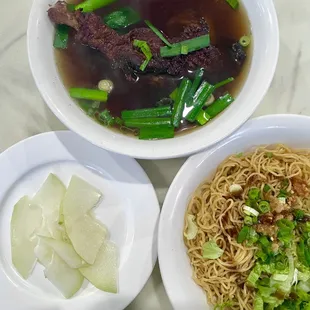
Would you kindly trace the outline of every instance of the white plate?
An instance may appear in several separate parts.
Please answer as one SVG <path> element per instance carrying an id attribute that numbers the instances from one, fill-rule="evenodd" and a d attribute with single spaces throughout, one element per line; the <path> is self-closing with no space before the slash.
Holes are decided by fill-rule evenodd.
<path id="1" fill-rule="evenodd" d="M 116 310 L 125 308 L 136 296 L 143 287 L 151 273 L 157 257 L 156 235 L 159 212 L 159 205 L 152 184 L 142 169 L 134 159 L 107 152 L 88 143 L 72 132 L 65 131 L 41 134 L 23 141 L 12 147 L 0 155 L 0 283 L 0 309 L 11 310 Z M 106 293 L 98 290 L 90 284 L 85 285 L 71 300 L 65 300 L 57 290 L 43 275 L 43 269 L 37 265 L 32 276 L 26 281 L 22 279 L 15 270 L 11 262 L 10 241 L 10 221 L 14 204 L 24 195 L 34 195 L 50 172 L 56 174 L 67 186 L 72 175 L 75 174 L 89 182 L 102 191 L 104 198 L 96 210 L 97 216 L 109 229 L 112 241 L 116 243 L 120 250 L 119 287 L 119 294 Z"/>
<path id="2" fill-rule="evenodd" d="M 207 304 L 206 298 L 204 293 L 199 286 L 195 284 L 191 277 L 192 271 L 183 240 L 183 236 L 184 214 L 190 197 L 195 190 L 206 178 L 211 177 L 218 165 L 227 157 L 232 154 L 245 151 L 254 146 L 267 144 L 284 143 L 290 146 L 300 148 L 310 148 L 310 140 L 309 136 L 310 128 L 310 117 L 291 115 L 275 115 L 262 117 L 249 121 L 234 134 L 212 148 L 204 152 L 191 157 L 183 166 L 175 178 L 167 194 L 161 214 L 159 227 L 158 248 L 160 269 L 166 291 L 175 310 L 186 310 L 190 309 L 201 310 L 205 310 L 210 309 Z"/>

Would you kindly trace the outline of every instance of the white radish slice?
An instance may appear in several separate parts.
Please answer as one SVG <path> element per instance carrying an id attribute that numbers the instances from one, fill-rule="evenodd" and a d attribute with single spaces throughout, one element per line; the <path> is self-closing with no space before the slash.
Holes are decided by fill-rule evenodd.
<path id="1" fill-rule="evenodd" d="M 70 268 L 57 254 L 57 253 L 44 242 L 40 241 L 39 245 L 36 247 L 35 252 L 38 258 L 38 259 L 45 268 L 44 272 L 45 276 L 62 294 L 66 298 L 71 298 L 81 287 L 83 283 L 84 278 L 79 270 Z"/>
<path id="2" fill-rule="evenodd" d="M 32 199 L 32 204 L 38 206 L 42 208 L 43 222 L 43 226 L 39 233 L 41 235 L 49 237 L 57 238 L 57 239 L 61 237 L 61 233 L 59 229 L 59 214 L 60 206 L 66 192 L 66 188 L 62 182 L 54 174 L 50 174 L 40 189 Z"/>
<path id="3" fill-rule="evenodd" d="M 95 188 L 91 185 L 85 181 L 81 179 L 76 176 L 72 176 L 71 180 L 62 204 L 64 218 L 66 222 L 67 221 L 73 222 L 90 211 L 93 207 L 94 208 L 99 201 L 101 197 L 101 193 Z"/>
<path id="4" fill-rule="evenodd" d="M 85 263 L 79 255 L 77 254 L 72 245 L 65 242 L 61 240 L 57 240 L 50 238 L 44 237 L 40 237 L 40 242 L 44 243 L 54 250 L 60 257 L 63 260 L 72 268 L 79 268 L 85 265 Z"/>
<path id="5" fill-rule="evenodd" d="M 25 196 L 20 199 L 14 207 L 14 208 L 11 220 L 11 241 L 12 263 L 16 269 L 24 279 L 27 279 L 30 275 L 36 263 L 36 257 L 34 253 L 34 248 L 36 247 L 38 240 L 35 234 L 37 230 L 41 227 L 42 223 L 42 213 L 41 208 L 35 206 L 31 206 L 29 197 Z"/>
<path id="6" fill-rule="evenodd" d="M 110 241 L 106 241 L 101 247 L 94 264 L 90 266 L 79 268 L 84 277 L 90 281 L 94 286 L 101 290 L 112 293 L 117 293 L 118 289 L 117 287 L 118 285 L 117 280 L 118 276 L 119 254 L 116 245 Z"/>
<path id="7" fill-rule="evenodd" d="M 90 264 L 94 263 L 99 250 L 101 247 L 107 236 L 107 230 L 105 226 L 87 214 L 86 214 L 73 222 L 65 220 L 66 227 L 66 231 L 71 242 L 75 250 L 83 260 Z"/>

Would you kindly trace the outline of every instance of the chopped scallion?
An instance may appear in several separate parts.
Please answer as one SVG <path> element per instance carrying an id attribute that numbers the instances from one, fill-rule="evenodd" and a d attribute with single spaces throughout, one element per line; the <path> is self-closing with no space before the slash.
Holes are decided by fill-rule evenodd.
<path id="1" fill-rule="evenodd" d="M 85 0 L 85 1 L 75 6 L 75 10 L 81 10 L 84 12 L 92 12 L 98 9 L 106 6 L 116 1 L 117 0 Z"/>
<path id="2" fill-rule="evenodd" d="M 213 118 L 215 117 L 227 108 L 234 100 L 234 98 L 229 94 L 224 94 L 226 95 L 222 96 L 215 101 L 209 106 L 206 108 L 206 112 Z"/>
<path id="3" fill-rule="evenodd" d="M 258 205 L 258 208 L 260 212 L 264 214 L 265 213 L 271 212 L 270 211 L 270 205 L 268 201 L 260 201 Z"/>
<path id="4" fill-rule="evenodd" d="M 234 81 L 234 78 L 232 77 L 228 78 L 227 79 L 220 82 L 214 85 L 216 89 L 226 85 L 227 84 L 232 83 L 230 82 Z"/>
<path id="5" fill-rule="evenodd" d="M 139 139 L 145 140 L 164 139 L 173 138 L 174 136 L 174 128 L 171 126 L 165 126 L 144 127 L 140 129 L 139 135 Z"/>
<path id="6" fill-rule="evenodd" d="M 188 53 L 188 46 L 186 45 L 182 45 L 181 48 L 181 54 L 183 55 L 187 55 Z"/>
<path id="7" fill-rule="evenodd" d="M 135 119 L 125 119 L 124 121 L 124 125 L 127 127 L 132 128 L 136 128 L 151 127 L 164 125 L 169 126 L 171 126 L 171 118 L 139 118 Z"/>
<path id="8" fill-rule="evenodd" d="M 104 23 L 113 29 L 122 29 L 134 24 L 135 24 L 140 21 L 140 17 L 139 13 L 130 7 L 125 7 L 111 13 L 104 17 Z"/>
<path id="9" fill-rule="evenodd" d="M 198 124 L 202 126 L 206 124 L 211 118 L 204 110 L 201 110 L 198 114 L 196 118 L 196 120 L 198 123 Z"/>
<path id="10" fill-rule="evenodd" d="M 172 45 L 171 47 L 167 46 L 165 47 L 161 47 L 160 52 L 161 57 L 170 57 L 177 56 L 182 54 L 182 46 L 187 46 L 188 50 L 188 53 L 199 50 L 203 48 L 208 47 L 210 44 L 210 35 L 208 34 L 206 35 L 205 35 L 188 40 L 173 44 Z"/>
<path id="11" fill-rule="evenodd" d="M 69 91 L 69 93 L 72 98 L 79 99 L 94 100 L 92 101 L 106 102 L 108 98 L 108 94 L 107 92 L 94 89 L 80 88 L 70 88 Z"/>
<path id="12" fill-rule="evenodd" d="M 259 188 L 254 187 L 250 189 L 248 193 L 248 195 L 249 199 L 255 201 L 259 199 L 260 199 L 260 192 Z"/>
<path id="13" fill-rule="evenodd" d="M 142 52 L 146 58 L 142 64 L 141 63 L 140 70 L 143 71 L 144 71 L 152 57 L 152 53 L 150 48 L 147 42 L 145 41 L 138 40 L 134 40 L 133 43 L 134 46 L 139 48 Z"/>
<path id="14" fill-rule="evenodd" d="M 272 188 L 267 184 L 265 184 L 263 188 L 263 192 L 266 193 Z"/>
<path id="15" fill-rule="evenodd" d="M 164 36 L 161 32 L 161 31 L 156 28 L 149 20 L 145 20 L 145 22 L 150 29 L 169 47 L 172 47 L 172 45 Z"/>
<path id="16" fill-rule="evenodd" d="M 125 110 L 121 112 L 121 115 L 122 119 L 142 118 L 167 117 L 172 115 L 171 107 L 169 106 L 161 106 L 163 107 L 153 108 L 142 109 L 132 110 Z"/>
<path id="17" fill-rule="evenodd" d="M 111 115 L 109 110 L 106 109 L 100 113 L 99 116 L 99 120 L 105 124 L 107 126 L 112 126 L 115 122 L 114 118 L 111 116 L 113 115 Z"/>
<path id="18" fill-rule="evenodd" d="M 54 42 L 53 44 L 54 48 L 62 49 L 66 49 L 68 44 L 69 36 L 69 32 L 70 28 L 69 26 L 60 24 L 61 25 L 57 25 L 55 31 Z"/>
<path id="19" fill-rule="evenodd" d="M 248 47 L 250 45 L 251 41 L 250 37 L 248 36 L 242 36 L 239 41 L 240 45 L 244 47 Z"/>

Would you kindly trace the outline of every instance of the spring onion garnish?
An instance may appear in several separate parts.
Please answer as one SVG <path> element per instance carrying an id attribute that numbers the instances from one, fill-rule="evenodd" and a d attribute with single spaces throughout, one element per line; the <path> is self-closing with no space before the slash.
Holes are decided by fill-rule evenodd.
<path id="1" fill-rule="evenodd" d="M 253 208 L 252 208 L 248 206 L 244 206 L 243 209 L 244 213 L 251 216 L 258 216 L 259 214 L 259 212 Z"/>
<path id="2" fill-rule="evenodd" d="M 270 211 L 270 205 L 268 201 L 260 201 L 258 204 L 258 208 L 260 212 L 264 214 L 265 213 L 271 212 Z"/>
<path id="3" fill-rule="evenodd" d="M 215 117 L 227 108 L 234 100 L 234 98 L 229 94 L 227 94 L 217 99 L 216 101 L 206 108 L 206 112 L 213 118 Z"/>
<path id="4" fill-rule="evenodd" d="M 130 7 L 125 7 L 111 13 L 104 17 L 104 23 L 113 29 L 123 29 L 140 21 L 140 17 L 139 13 Z"/>
<path id="5" fill-rule="evenodd" d="M 260 199 L 260 192 L 259 188 L 254 187 L 250 189 L 248 193 L 248 196 L 250 200 L 255 200 L 253 201 Z"/>
<path id="6" fill-rule="evenodd" d="M 205 35 L 188 40 L 173 44 L 172 45 L 171 47 L 165 46 L 167 47 L 161 47 L 160 52 L 161 57 L 170 57 L 177 56 L 182 54 L 182 46 L 187 46 L 187 51 L 188 53 L 196 51 L 209 46 L 210 44 L 210 35 L 208 34 L 206 35 Z"/>
<path id="7" fill-rule="evenodd" d="M 186 116 L 186 120 L 193 122 L 195 121 L 204 104 L 208 98 L 213 92 L 214 90 L 214 86 L 204 81 L 200 86 L 196 92 L 193 98 L 193 104 L 190 110 Z M 212 118 L 212 116 L 206 108 L 205 112 Z"/>
<path id="8" fill-rule="evenodd" d="M 222 255 L 224 252 L 225 251 L 221 249 L 214 240 L 210 240 L 210 241 L 204 243 L 202 247 L 203 254 L 203 258 L 212 259 L 217 259 L 222 256 Z"/>
<path id="9" fill-rule="evenodd" d="M 201 68 L 197 70 L 195 74 L 194 80 L 191 87 L 190 91 L 188 93 L 186 100 L 186 106 L 189 107 L 193 105 L 193 98 L 197 90 L 201 83 L 203 75 L 204 75 L 204 70 L 205 69 Z"/>
<path id="10" fill-rule="evenodd" d="M 253 225 L 253 221 L 252 217 L 248 216 L 245 216 L 244 220 L 244 224 L 248 226 L 252 226 Z"/>
<path id="11" fill-rule="evenodd" d="M 226 1 L 233 9 L 237 9 L 239 5 L 239 0 L 226 0 Z"/>
<path id="12" fill-rule="evenodd" d="M 295 227 L 295 223 L 286 219 L 282 219 L 276 222 L 278 229 L 277 238 L 284 243 L 285 246 L 288 247 L 293 239 L 294 238 L 294 234 L 293 231 Z"/>
<path id="13" fill-rule="evenodd" d="M 242 36 L 239 41 L 240 45 L 244 47 L 248 47 L 250 45 L 251 41 L 250 37 L 248 36 Z"/>
<path id="14" fill-rule="evenodd" d="M 142 71 L 144 71 L 152 57 L 152 53 L 150 48 L 147 42 L 145 41 L 138 40 L 134 40 L 133 43 L 134 46 L 139 48 L 145 56 L 146 57 L 145 61 L 141 64 L 140 69 Z"/>
<path id="15" fill-rule="evenodd" d="M 99 120 L 105 124 L 106 126 L 110 126 L 114 124 L 115 123 L 114 119 L 110 113 L 110 111 L 106 109 L 100 113 L 99 116 Z"/>
<path id="16" fill-rule="evenodd" d="M 54 43 L 53 44 L 54 48 L 62 49 L 66 49 L 68 44 L 69 34 L 70 27 L 66 25 L 57 25 L 56 27 L 54 39 Z"/>
<path id="17" fill-rule="evenodd" d="M 191 87 L 192 83 L 189 79 L 185 78 L 186 79 L 183 79 L 179 87 L 176 100 L 175 100 L 173 109 L 172 118 L 172 122 L 174 127 L 178 128 L 180 125 L 183 114 L 183 113 L 185 106 L 185 101 L 187 97 L 187 95 Z"/>
<path id="18" fill-rule="evenodd" d="M 227 79 L 220 82 L 214 85 L 216 89 L 226 85 L 232 82 L 233 80 L 234 82 L 234 78 L 232 77 L 228 78 Z"/>
<path id="19" fill-rule="evenodd" d="M 85 0 L 85 1 L 75 6 L 75 10 L 81 10 L 84 12 L 92 12 L 98 9 L 106 6 L 116 1 L 114 0 Z"/>
<path id="20" fill-rule="evenodd" d="M 265 156 L 268 158 L 272 158 L 273 157 L 273 153 L 271 152 L 266 152 Z"/>
<path id="21" fill-rule="evenodd" d="M 240 243 L 241 243 L 248 239 L 250 232 L 250 227 L 248 226 L 243 226 L 243 227 L 240 231 L 237 237 L 237 242 Z"/>
<path id="22" fill-rule="evenodd" d="M 267 184 L 265 184 L 263 188 L 263 192 L 266 193 L 272 188 Z"/>
<path id="23" fill-rule="evenodd" d="M 204 110 L 200 110 L 200 111 L 197 116 L 196 119 L 197 123 L 202 126 L 206 124 L 211 118 Z"/>
<path id="24" fill-rule="evenodd" d="M 161 106 L 163 107 L 153 108 L 144 109 L 130 110 L 125 110 L 121 112 L 121 115 L 122 119 L 142 118 L 167 117 L 172 115 L 171 107 L 169 106 Z"/>
<path id="25" fill-rule="evenodd" d="M 113 82 L 111 80 L 105 79 L 104 80 L 100 80 L 98 84 L 98 89 L 102 91 L 107 91 L 105 92 L 109 93 L 113 90 L 114 86 Z"/>
<path id="26" fill-rule="evenodd" d="M 181 54 L 183 55 L 187 55 L 188 53 L 188 46 L 186 45 L 181 45 Z"/>
<path id="27" fill-rule="evenodd" d="M 151 127 L 164 125 L 169 126 L 171 126 L 171 119 L 169 118 L 137 118 L 135 119 L 125 119 L 124 121 L 124 125 L 127 127 L 132 128 L 136 128 Z"/>
<path id="28" fill-rule="evenodd" d="M 149 20 L 145 20 L 145 22 L 150 29 L 169 47 L 172 47 L 173 46 L 164 36 L 161 31 L 156 28 Z"/>
<path id="29" fill-rule="evenodd" d="M 166 139 L 167 139 L 175 137 L 174 136 L 174 129 L 172 126 L 168 125 L 161 125 L 163 126 L 144 127 L 140 129 L 139 135 L 139 139 L 144 140 Z"/>
<path id="30" fill-rule="evenodd" d="M 108 98 L 108 94 L 107 92 L 94 89 L 80 88 L 70 88 L 69 93 L 72 98 L 79 99 L 94 100 L 92 101 L 106 102 Z"/>
<path id="31" fill-rule="evenodd" d="M 303 219 L 305 215 L 305 212 L 299 209 L 294 209 L 296 210 L 293 210 L 294 217 L 296 221 L 299 221 Z"/>

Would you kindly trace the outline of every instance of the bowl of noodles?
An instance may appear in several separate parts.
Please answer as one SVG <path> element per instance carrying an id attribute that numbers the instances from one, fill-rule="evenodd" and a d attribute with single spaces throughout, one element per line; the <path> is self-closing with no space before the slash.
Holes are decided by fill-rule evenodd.
<path id="1" fill-rule="evenodd" d="M 234 134 L 207 151 L 193 156 L 182 167 L 169 190 L 162 210 L 159 228 L 159 260 L 162 277 L 168 295 L 174 309 L 262 310 L 269 309 L 310 309 L 310 141 L 306 133 L 310 130 L 310 117 L 291 115 L 274 115 L 257 118 L 248 122 Z"/>

